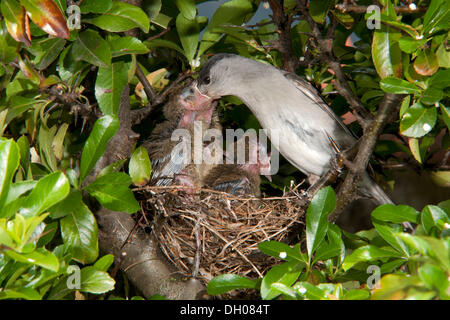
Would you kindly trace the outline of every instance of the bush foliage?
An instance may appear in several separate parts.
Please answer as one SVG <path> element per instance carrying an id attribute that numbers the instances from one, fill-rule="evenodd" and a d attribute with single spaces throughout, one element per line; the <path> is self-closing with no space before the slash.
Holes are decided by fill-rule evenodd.
<path id="1" fill-rule="evenodd" d="M 92 196 L 102 207 L 131 214 L 141 210 L 129 186 L 144 184 L 150 176 L 151 166 L 144 148 L 136 148 L 126 170 L 121 169 L 127 159 L 107 167 L 92 181 L 87 179 L 106 148 L 107 143 L 119 129 L 118 112 L 124 87 L 130 86 L 130 100 L 134 110 L 144 108 L 149 102 L 135 74 L 138 64 L 159 95 L 182 74 L 199 70 L 210 55 L 221 52 L 232 52 L 283 68 L 285 57 L 275 44 L 279 36 L 277 25 L 268 18 L 248 26 L 254 15 L 264 4 L 258 0 L 232 0 L 222 3 L 210 18 L 198 15 L 198 9 L 205 0 L 144 0 L 139 8 L 125 1 L 101 0 L 85 0 L 78 6 L 75 1 L 55 0 L 2 0 L 0 24 L 0 299 L 71 299 L 77 294 L 106 298 L 116 285 L 110 269 L 114 259 L 111 255 L 99 256 L 98 228 L 94 213 L 97 206 L 87 199 Z M 330 186 L 317 192 L 308 209 L 306 224 L 306 243 L 293 246 L 270 241 L 258 244 L 261 252 L 281 259 L 262 279 L 255 280 L 228 274 L 217 277 L 208 284 L 208 293 L 215 295 L 242 288 L 258 289 L 262 299 L 449 299 L 450 253 L 450 201 L 427 205 L 420 212 L 407 205 L 382 205 L 371 213 L 373 229 L 352 234 L 327 221 L 336 204 L 336 195 Z M 337 19 L 333 45 L 334 54 L 341 64 L 351 89 L 370 113 L 375 114 L 385 92 L 406 95 L 397 116 L 384 131 L 400 138 L 394 141 L 379 140 L 374 155 L 384 161 L 398 161 L 393 154 L 401 152 L 416 169 L 429 174 L 436 183 L 448 187 L 450 183 L 448 163 L 438 166 L 432 157 L 450 147 L 450 112 L 448 95 L 450 82 L 450 53 L 448 49 L 450 2 L 443 0 L 419 0 L 416 11 L 402 12 L 395 8 L 412 8 L 397 0 L 380 0 L 380 28 L 367 28 L 374 14 L 339 10 L 342 1 L 310 0 L 309 13 L 323 31 L 330 29 L 330 15 Z M 311 26 L 299 15 L 295 0 L 285 0 L 284 12 L 292 18 L 289 36 L 293 52 L 300 62 L 297 72 L 319 88 L 335 112 L 343 116 L 350 110 L 347 101 L 335 91 L 333 71 L 320 58 L 320 50 L 310 44 Z M 227 122 L 246 128 L 258 126 L 255 119 L 236 98 L 228 97 L 219 104 Z M 269 189 L 283 189 L 295 176 L 291 167 L 284 166 Z M 401 223 L 406 221 L 417 224 L 414 235 L 402 232 Z M 361 136 L 362 130 L 355 121 L 349 127 Z M 371 5 L 372 1 L 356 1 L 358 6 Z"/>

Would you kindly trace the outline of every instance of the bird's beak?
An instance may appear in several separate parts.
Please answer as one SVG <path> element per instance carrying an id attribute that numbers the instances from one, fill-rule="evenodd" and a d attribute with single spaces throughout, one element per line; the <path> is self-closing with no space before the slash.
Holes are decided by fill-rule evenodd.
<path id="1" fill-rule="evenodd" d="M 196 82 L 190 86 L 183 89 L 181 93 L 181 95 L 186 102 L 190 103 L 193 109 L 196 110 L 204 109 L 212 103 L 213 99 L 207 95 L 201 93 L 197 86 Z"/>
<path id="2" fill-rule="evenodd" d="M 272 182 L 272 176 L 270 175 L 263 175 L 269 180 L 267 181 Z"/>

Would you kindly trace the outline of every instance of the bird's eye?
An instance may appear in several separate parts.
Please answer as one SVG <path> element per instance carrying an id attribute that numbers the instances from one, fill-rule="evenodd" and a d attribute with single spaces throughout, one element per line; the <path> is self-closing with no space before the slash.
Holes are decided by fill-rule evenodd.
<path id="1" fill-rule="evenodd" d="M 209 85 L 211 80 L 210 79 L 210 78 L 211 77 L 207 76 L 203 79 L 203 83 L 207 85 Z"/>

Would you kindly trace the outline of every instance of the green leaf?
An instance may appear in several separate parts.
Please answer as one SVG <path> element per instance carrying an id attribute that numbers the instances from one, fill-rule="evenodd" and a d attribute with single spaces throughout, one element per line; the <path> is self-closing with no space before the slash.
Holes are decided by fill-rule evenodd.
<path id="1" fill-rule="evenodd" d="M 190 20 L 194 20 L 196 15 L 197 10 L 195 0 L 175 0 L 176 5 L 185 19 Z"/>
<path id="2" fill-rule="evenodd" d="M 94 267 L 98 270 L 106 272 L 110 268 L 114 261 L 114 255 L 110 254 L 108 254 L 99 259 L 95 262 Z"/>
<path id="3" fill-rule="evenodd" d="M 446 123 L 447 127 L 449 130 L 450 132 L 450 107 L 447 107 L 441 104 L 440 107 L 441 112 L 445 123 Z"/>
<path id="4" fill-rule="evenodd" d="M 0 209 L 3 207 L 6 201 L 12 181 L 12 179 L 19 165 L 20 161 L 19 149 L 16 143 L 12 140 L 6 140 L 0 137 Z M 2 215 L 0 212 L 0 218 Z"/>
<path id="5" fill-rule="evenodd" d="M 160 12 L 162 5 L 162 0 L 152 0 L 148 1 L 144 1 L 142 5 L 141 6 L 143 9 L 147 14 L 150 20 L 152 20 L 157 17 Z M 152 21 L 151 21 L 152 23 L 154 22 Z"/>
<path id="6" fill-rule="evenodd" d="M 420 278 L 429 289 L 437 289 L 443 298 L 449 299 L 449 295 L 447 292 L 449 288 L 449 282 L 448 277 L 445 272 L 438 267 L 434 265 L 430 264 L 425 264 L 419 268 L 418 273 Z"/>
<path id="7" fill-rule="evenodd" d="M 113 137 L 117 130 L 119 126 L 119 122 L 117 118 L 109 115 L 105 115 L 97 120 L 93 128 L 91 133 L 84 146 L 81 158 L 80 175 L 80 180 L 83 181 L 86 176 L 90 173 L 96 163 L 106 150 L 107 144 L 109 140 Z"/>
<path id="8" fill-rule="evenodd" d="M 200 35 L 200 29 L 199 25 L 195 19 L 191 20 L 187 19 L 181 12 L 177 17 L 176 22 L 176 26 L 180 40 L 184 50 L 184 53 L 190 64 L 193 65 L 193 59 L 197 48 Z"/>
<path id="9" fill-rule="evenodd" d="M 142 146 L 133 151 L 129 164 L 129 173 L 131 177 L 133 184 L 140 186 L 147 184 L 150 179 L 151 171 L 151 165 L 149 157 L 147 152 L 145 148 Z"/>
<path id="10" fill-rule="evenodd" d="M 141 209 L 132 192 L 128 187 L 131 183 L 131 180 L 129 176 L 120 172 L 113 172 L 97 178 L 94 182 L 87 186 L 86 190 L 100 202 L 104 207 L 114 211 L 133 213 Z"/>
<path id="11" fill-rule="evenodd" d="M 79 34 L 78 37 L 74 42 L 72 46 L 72 53 L 73 57 L 77 60 L 82 60 L 97 66 L 100 67 L 108 67 L 111 63 L 111 53 L 110 48 L 108 44 L 96 31 L 91 30 L 87 30 Z"/>
<path id="12" fill-rule="evenodd" d="M 121 97 L 128 82 L 128 65 L 122 61 L 112 63 L 110 66 L 104 67 L 100 67 L 98 70 L 95 86 L 95 95 L 100 108 L 105 115 L 117 116 L 119 110 Z"/>
<path id="13" fill-rule="evenodd" d="M 414 70 L 420 75 L 426 76 L 430 76 L 432 75 L 438 70 L 439 66 L 439 62 L 437 57 L 435 53 L 429 48 L 419 52 L 416 59 L 414 61 Z"/>
<path id="14" fill-rule="evenodd" d="M 273 266 L 267 273 L 264 277 L 261 284 L 261 289 L 260 291 L 262 299 L 266 300 L 270 300 L 275 298 L 282 293 L 271 285 L 274 283 L 280 283 L 285 285 L 290 286 L 297 280 L 306 264 L 293 261 L 291 262 L 286 262 L 280 265 Z"/>
<path id="15" fill-rule="evenodd" d="M 80 291 L 87 292 L 95 294 L 99 294 L 107 292 L 113 290 L 115 285 L 115 281 L 105 272 L 99 270 L 93 266 L 89 266 L 81 269 L 81 286 Z"/>
<path id="16" fill-rule="evenodd" d="M 414 38 L 407 36 L 405 36 L 399 39 L 399 45 L 402 51 L 403 51 L 410 54 L 414 52 L 425 45 L 427 39 L 423 39 L 417 40 Z"/>
<path id="17" fill-rule="evenodd" d="M 436 122 L 437 118 L 437 111 L 435 107 L 426 107 L 420 103 L 416 103 L 408 109 L 403 116 L 400 123 L 400 130 L 401 134 L 410 137 L 417 138 L 423 136 L 432 130 Z"/>
<path id="18" fill-rule="evenodd" d="M 61 233 L 64 243 L 70 247 L 72 251 L 73 258 L 79 262 L 85 264 L 91 263 L 97 259 L 98 255 L 98 230 L 97 223 L 94 216 L 89 209 L 84 203 L 80 202 L 75 206 L 77 207 L 70 208 L 70 213 L 60 220 L 61 226 Z"/>
<path id="19" fill-rule="evenodd" d="M 246 22 L 253 16 L 255 9 L 251 0 L 232 0 L 224 3 L 216 10 L 205 30 L 199 48 L 198 57 L 202 56 L 204 52 L 217 42 L 217 40 L 221 37 L 221 33 L 215 32 L 215 28 L 231 24 L 236 25 L 240 25 L 245 22 Z"/>
<path id="20" fill-rule="evenodd" d="M 405 243 L 399 238 L 397 234 L 401 229 L 401 225 L 393 225 L 382 221 L 372 220 L 373 225 L 380 236 L 394 248 L 400 252 L 406 257 L 409 257 L 409 251 Z"/>
<path id="21" fill-rule="evenodd" d="M 110 39 L 108 39 L 111 49 L 112 57 L 116 57 L 125 55 L 130 54 L 145 54 L 149 52 L 149 49 L 138 39 L 134 37 L 113 37 Z"/>
<path id="22" fill-rule="evenodd" d="M 450 68 L 450 53 L 446 48 L 445 44 L 441 44 L 437 50 L 436 53 L 439 62 L 439 66 L 443 68 Z"/>
<path id="23" fill-rule="evenodd" d="M 284 243 L 276 241 L 265 241 L 258 244 L 258 249 L 262 252 L 268 255 L 281 259 L 288 261 L 307 262 L 305 258 L 302 253 L 294 248 L 292 248 L 288 245 Z"/>
<path id="24" fill-rule="evenodd" d="M 382 277 L 380 281 L 380 288 L 373 291 L 371 298 L 373 300 L 381 300 L 402 299 L 405 294 L 404 290 L 409 287 L 416 286 L 420 284 L 420 279 L 416 276 L 412 276 L 405 274 L 389 274 Z"/>
<path id="25" fill-rule="evenodd" d="M 139 7 L 126 3 L 118 1 L 114 1 L 112 7 L 101 15 L 90 19 L 83 19 L 84 22 L 90 23 L 104 30 L 111 32 L 123 32 L 135 28 L 140 28 L 145 33 L 149 33 L 150 20 L 144 11 Z"/>
<path id="26" fill-rule="evenodd" d="M 57 257 L 52 253 L 48 251 L 43 248 L 38 248 L 34 251 L 29 253 L 19 253 L 12 250 L 8 250 L 5 252 L 8 256 L 17 261 L 28 264 L 35 264 L 46 269 L 56 272 L 59 270 L 59 261 Z"/>
<path id="27" fill-rule="evenodd" d="M 400 33 L 393 28 L 382 24 L 380 29 L 374 32 L 372 46 L 372 58 L 377 72 L 382 79 L 393 76 L 398 77 L 402 77 L 401 51 L 397 40 L 400 38 Z"/>
<path id="28" fill-rule="evenodd" d="M 69 193 L 70 189 L 70 185 L 66 176 L 61 172 L 55 172 L 40 179 L 33 190 L 27 197 L 19 213 L 26 217 L 30 217 L 38 215 L 50 208 L 50 207 L 63 200 Z"/>
<path id="29" fill-rule="evenodd" d="M 437 228 L 440 230 L 444 230 L 444 224 L 449 222 L 449 217 L 444 210 L 442 210 L 439 206 L 433 205 L 428 205 L 422 210 L 421 217 L 421 222 L 424 229 L 427 234 L 431 234 L 430 233 L 433 227 Z"/>
<path id="30" fill-rule="evenodd" d="M 448 28 L 448 23 L 450 19 L 450 6 L 448 1 L 444 0 L 432 0 L 424 17 L 423 26 L 423 34 L 427 35 L 427 36 L 431 34 L 444 28 Z"/>
<path id="31" fill-rule="evenodd" d="M 327 0 L 311 0 L 309 3 L 309 8 L 308 6 L 309 13 L 315 22 L 322 24 L 326 21 L 326 18 L 329 10 L 334 4 L 335 3 Z"/>
<path id="32" fill-rule="evenodd" d="M 374 261 L 386 258 L 397 258 L 403 256 L 397 251 L 387 247 L 385 248 L 380 248 L 376 246 L 372 245 L 369 245 L 358 248 L 345 258 L 343 265 L 343 269 L 346 271 L 350 269 L 355 265 L 360 262 Z"/>
<path id="33" fill-rule="evenodd" d="M 415 85 L 408 82 L 408 81 L 400 79 L 393 77 L 388 77 L 383 79 L 382 79 L 380 83 L 380 86 L 382 90 L 388 93 L 401 94 L 413 94 L 419 92 L 419 88 Z"/>
<path id="34" fill-rule="evenodd" d="M 443 90 L 438 88 L 428 87 L 422 94 L 420 100 L 423 104 L 430 105 L 434 105 L 438 102 L 443 98 L 444 94 Z"/>
<path id="35" fill-rule="evenodd" d="M 250 279 L 238 275 L 232 274 L 222 274 L 210 280 L 207 286 L 207 293 L 210 295 L 218 295 L 223 294 L 236 289 L 242 289 L 246 288 L 251 289 L 256 289 L 258 281 Z"/>
<path id="36" fill-rule="evenodd" d="M 409 206 L 405 205 L 384 204 L 379 206 L 371 213 L 372 217 L 378 220 L 383 221 L 387 221 L 395 223 L 401 223 L 407 221 L 412 222 L 418 224 L 419 222 L 419 213 L 413 208 Z"/>
<path id="37" fill-rule="evenodd" d="M 79 6 L 80 6 L 80 11 L 82 14 L 91 13 L 99 13 L 101 14 L 111 9 L 113 2 L 112 0 L 83 0 Z"/>
<path id="38" fill-rule="evenodd" d="M 11 289 L 2 290 L 0 293 L 0 299 L 16 299 L 35 300 L 41 300 L 42 296 L 35 290 L 31 288 L 18 288 L 13 290 Z"/>
<path id="39" fill-rule="evenodd" d="M 318 191 L 312 200 L 307 210 L 306 217 L 306 236 L 308 256 L 311 258 L 314 251 L 324 239 L 328 228 L 328 216 L 332 213 L 335 208 L 336 202 L 336 196 L 333 189 L 329 186 Z"/>
<path id="40" fill-rule="evenodd" d="M 369 299 L 370 295 L 370 293 L 368 290 L 360 289 L 354 289 L 347 291 L 344 295 L 344 300 L 365 300 Z"/>
<path id="41" fill-rule="evenodd" d="M 38 45 L 40 50 L 34 61 L 35 66 L 39 70 L 43 70 L 47 68 L 51 63 L 57 59 L 61 51 L 63 50 L 66 43 L 66 40 L 59 38 L 48 38 L 39 42 Z"/>

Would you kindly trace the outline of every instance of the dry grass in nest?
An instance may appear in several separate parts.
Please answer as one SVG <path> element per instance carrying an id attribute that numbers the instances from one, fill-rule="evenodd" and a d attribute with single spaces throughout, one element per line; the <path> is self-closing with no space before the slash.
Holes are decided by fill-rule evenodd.
<path id="1" fill-rule="evenodd" d="M 202 280 L 207 281 L 218 275 L 226 273 L 238 274 L 252 278 L 260 277 L 278 261 L 261 253 L 256 246 L 261 242 L 271 240 L 281 241 L 287 243 L 298 242 L 298 236 L 304 225 L 305 200 L 294 190 L 286 193 L 282 197 L 262 198 L 240 198 L 226 193 L 210 190 L 202 190 L 196 194 L 187 194 L 182 187 L 173 186 L 169 187 L 147 187 L 137 189 L 142 197 L 141 203 L 146 221 L 152 221 L 151 226 L 160 244 L 160 248 L 166 256 L 177 268 L 181 273 L 188 277 L 196 277 Z"/>

